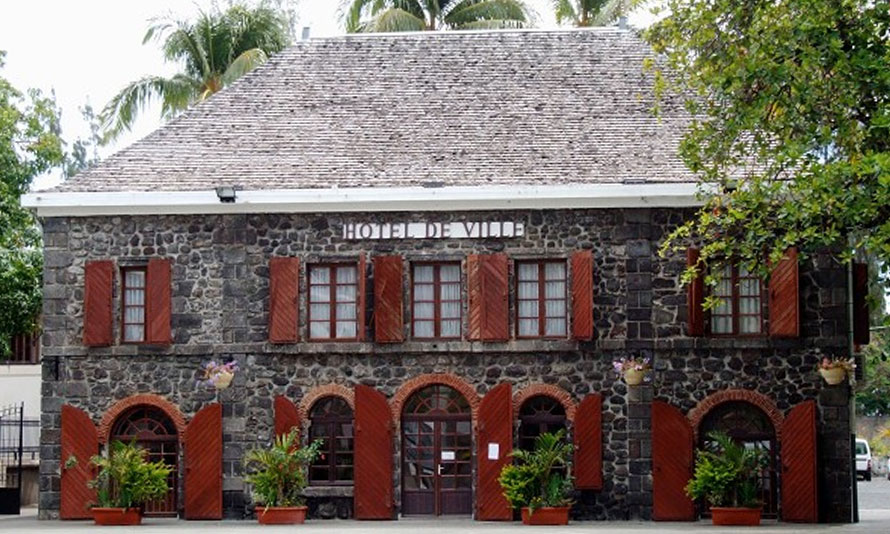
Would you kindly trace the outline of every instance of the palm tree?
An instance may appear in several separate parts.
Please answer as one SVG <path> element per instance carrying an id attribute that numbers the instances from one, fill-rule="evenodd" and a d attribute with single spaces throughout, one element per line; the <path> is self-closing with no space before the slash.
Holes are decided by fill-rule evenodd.
<path id="1" fill-rule="evenodd" d="M 522 0 L 345 0 L 343 5 L 346 31 L 350 33 L 367 32 L 434 31 L 440 29 L 466 30 L 477 29 L 520 28 L 529 26 L 532 18 L 531 12 Z"/>
<path id="2" fill-rule="evenodd" d="M 130 83 L 105 106 L 100 115 L 103 127 L 103 142 L 110 142 L 132 126 L 138 113 L 154 99 L 161 100 L 161 117 L 168 119 L 197 102 L 202 101 L 267 60 L 268 56 L 285 48 L 291 41 L 288 20 L 282 12 L 263 5 L 253 8 L 235 4 L 222 13 L 218 10 L 208 13 L 202 11 L 194 22 L 164 18 L 155 20 L 144 35 L 143 44 L 152 40 L 161 41 L 165 60 L 183 63 L 183 71 L 170 77 L 148 76 Z"/>
<path id="3" fill-rule="evenodd" d="M 612 23 L 621 17 L 626 15 L 631 11 L 644 4 L 648 0 L 551 0 L 558 24 L 568 23 L 576 27 L 604 26 Z"/>

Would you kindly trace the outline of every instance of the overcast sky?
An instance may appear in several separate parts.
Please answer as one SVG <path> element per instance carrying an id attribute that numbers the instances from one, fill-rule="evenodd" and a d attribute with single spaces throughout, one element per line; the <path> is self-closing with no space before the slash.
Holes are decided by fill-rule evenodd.
<path id="1" fill-rule="evenodd" d="M 179 18 L 193 17 L 200 8 L 208 9 L 214 0 L 4 0 L 0 20 L 0 50 L 7 50 L 6 65 L 0 73 L 19 89 L 34 88 L 55 92 L 62 114 L 63 136 L 68 140 L 88 136 L 88 129 L 77 108 L 89 102 L 97 112 L 126 84 L 149 74 L 169 75 L 177 70 L 176 66 L 163 62 L 157 43 L 141 44 L 149 19 L 170 13 Z M 299 27 L 309 26 L 313 37 L 330 36 L 342 33 L 338 15 L 339 0 L 298 0 Z M 125 135 L 113 146 L 102 149 L 101 155 L 105 156 L 148 134 L 159 126 L 158 107 L 141 113 L 131 133 Z M 527 0 L 538 13 L 538 28 L 557 28 L 549 0 Z M 34 184 L 34 190 L 49 187 L 59 180 L 57 176 L 40 177 Z M 645 12 L 631 17 L 632 25 L 648 18 Z"/>

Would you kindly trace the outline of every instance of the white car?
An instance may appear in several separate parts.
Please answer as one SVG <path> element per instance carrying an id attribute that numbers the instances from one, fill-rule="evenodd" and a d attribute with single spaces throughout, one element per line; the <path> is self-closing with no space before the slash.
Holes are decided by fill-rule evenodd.
<path id="1" fill-rule="evenodd" d="M 865 481 L 871 481 L 872 462 L 872 458 L 869 445 L 866 440 L 856 438 L 856 470 L 857 476 L 862 475 Z"/>

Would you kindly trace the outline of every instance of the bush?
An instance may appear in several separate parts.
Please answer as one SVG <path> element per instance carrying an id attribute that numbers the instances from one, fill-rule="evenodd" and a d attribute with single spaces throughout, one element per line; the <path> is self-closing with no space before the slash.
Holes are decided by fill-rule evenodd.
<path id="1" fill-rule="evenodd" d="M 133 442 L 127 444 L 116 440 L 111 443 L 107 456 L 97 455 L 91 458 L 91 463 L 98 468 L 98 476 L 87 485 L 97 490 L 98 506 L 108 508 L 131 508 L 138 507 L 150 501 L 164 497 L 169 489 L 167 480 L 173 468 L 160 461 L 148 462 L 148 451 L 138 446 Z"/>
<path id="2" fill-rule="evenodd" d="M 304 500 L 300 494 L 307 484 L 306 469 L 318 456 L 322 441 L 318 439 L 305 448 L 299 448 L 297 429 L 293 429 L 290 433 L 277 436 L 269 449 L 254 449 L 248 452 L 245 458 L 245 465 L 250 472 L 244 479 L 253 486 L 254 501 L 267 507 L 286 507 L 303 505 Z"/>
<path id="3" fill-rule="evenodd" d="M 734 442 L 728 435 L 721 432 L 713 432 L 708 435 L 713 441 L 706 450 L 697 451 L 694 475 L 686 487 L 687 494 L 694 499 L 703 499 L 712 507 L 735 507 L 756 508 L 762 506 L 759 499 L 761 471 L 767 467 L 768 460 L 763 450 L 747 448 Z"/>
<path id="4" fill-rule="evenodd" d="M 533 451 L 516 450 L 511 455 L 520 462 L 515 465 L 508 465 L 504 467 L 498 480 L 511 507 L 518 508 L 528 507 L 532 513 L 536 508 L 569 506 L 572 502 L 570 497 L 573 487 L 570 475 L 563 476 L 556 468 L 565 466 L 569 472 L 569 460 L 574 450 L 572 445 L 565 442 L 565 429 L 558 432 L 541 434 L 537 437 Z"/>

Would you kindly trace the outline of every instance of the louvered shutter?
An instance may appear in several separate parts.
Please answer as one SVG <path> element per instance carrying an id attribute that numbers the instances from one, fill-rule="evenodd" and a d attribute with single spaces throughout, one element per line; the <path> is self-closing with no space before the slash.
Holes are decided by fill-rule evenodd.
<path id="1" fill-rule="evenodd" d="M 196 413 L 185 430 L 183 442 L 185 451 L 184 514 L 186 519 L 222 519 L 222 408 L 218 402 L 204 407 Z"/>
<path id="2" fill-rule="evenodd" d="M 602 396 L 598 394 L 589 394 L 581 401 L 576 411 L 574 422 L 574 443 L 575 447 L 574 462 L 575 487 L 579 489 L 590 489 L 601 490 L 603 486 L 602 465 Z"/>
<path id="3" fill-rule="evenodd" d="M 171 326 L 171 295 L 172 273 L 171 260 L 167 258 L 156 258 L 149 260 L 146 274 L 147 284 L 146 317 L 147 327 L 146 342 L 156 344 L 168 344 L 172 343 Z"/>
<path id="4" fill-rule="evenodd" d="M 854 308 L 853 325 L 853 329 L 854 343 L 861 345 L 867 345 L 870 341 L 869 318 L 869 309 L 867 300 L 869 279 L 868 270 L 868 265 L 864 263 L 853 263 L 853 304 Z"/>
<path id="5" fill-rule="evenodd" d="M 512 511 L 498 482 L 498 478 L 504 466 L 511 462 L 510 454 L 512 450 L 513 428 L 511 384 L 504 382 L 493 388 L 483 397 L 478 410 L 477 437 L 477 461 L 476 518 L 480 520 L 512 520 Z M 490 444 L 498 444 L 499 453 L 496 459 L 488 458 Z"/>
<path id="6" fill-rule="evenodd" d="M 355 518 L 360 519 L 393 519 L 393 426 L 391 411 L 384 395 L 371 387 L 359 384 L 355 386 L 354 495 Z"/>
<path id="7" fill-rule="evenodd" d="M 299 341 L 298 326 L 298 315 L 299 303 L 298 296 L 300 259 L 291 257 L 278 257 L 270 259 L 269 268 L 270 279 L 269 286 L 269 341 L 273 343 L 292 343 Z"/>
<path id="8" fill-rule="evenodd" d="M 91 419 L 84 411 L 66 404 L 61 408 L 61 450 L 60 519 L 91 519 L 90 505 L 97 502 L 95 490 L 88 488 L 87 483 L 93 478 L 94 470 L 89 460 L 99 452 L 99 443 L 97 430 Z M 70 459 L 76 460 L 71 467 L 66 465 Z"/>
<path id="9" fill-rule="evenodd" d="M 300 427 L 300 417 L 299 412 L 295 404 L 286 397 L 281 395 L 274 397 L 274 431 L 276 436 L 289 433 L 295 427 L 299 433 Z"/>
<path id="10" fill-rule="evenodd" d="M 688 307 L 687 324 L 687 331 L 689 336 L 703 336 L 705 331 L 704 310 L 703 306 L 704 302 L 704 278 L 703 273 L 699 273 L 699 275 L 689 283 L 687 290 L 687 303 Z M 687 251 L 687 268 L 697 264 L 700 256 L 700 252 L 698 248 L 690 247 Z"/>
<path id="11" fill-rule="evenodd" d="M 112 300 L 114 277 L 114 263 L 110 261 L 90 261 L 85 264 L 84 308 L 83 313 L 83 344 L 87 346 L 110 346 L 113 342 L 113 329 Z"/>
<path id="12" fill-rule="evenodd" d="M 366 319 L 366 260 L 365 253 L 361 251 L 357 264 L 357 313 L 358 317 L 357 332 L 357 341 L 363 341 L 366 339 L 366 327 L 365 323 Z"/>
<path id="13" fill-rule="evenodd" d="M 508 259 L 505 254 L 492 254 L 490 255 L 469 255 L 467 260 L 469 303 L 469 339 L 483 341 L 509 341 L 509 306 Z"/>
<path id="14" fill-rule="evenodd" d="M 799 294 L 798 255 L 796 248 L 789 248 L 785 253 L 782 259 L 772 271 L 769 283 L 769 325 L 770 335 L 774 337 L 798 337 L 800 328 L 799 307 Z"/>
<path id="15" fill-rule="evenodd" d="M 374 280 L 374 319 L 375 341 L 382 343 L 390 343 L 404 341 L 403 307 L 403 262 L 401 256 L 394 255 L 392 256 L 377 256 L 373 258 Z"/>
<path id="16" fill-rule="evenodd" d="M 784 420 L 781 429 L 782 501 L 782 520 L 790 522 L 813 523 L 818 522 L 817 460 L 816 402 L 811 400 L 799 404 L 792 408 Z"/>
<path id="17" fill-rule="evenodd" d="M 690 521 L 694 519 L 694 504 L 684 490 L 692 474 L 693 462 L 693 431 L 689 422 L 680 410 L 662 401 L 653 401 L 651 408 L 653 488 L 653 519 L 661 521 Z"/>
<path id="18" fill-rule="evenodd" d="M 587 250 L 574 252 L 571 257 L 572 277 L 572 335 L 575 340 L 589 340 L 593 338 L 594 329 L 593 318 L 593 268 L 594 264 L 592 251 Z"/>

